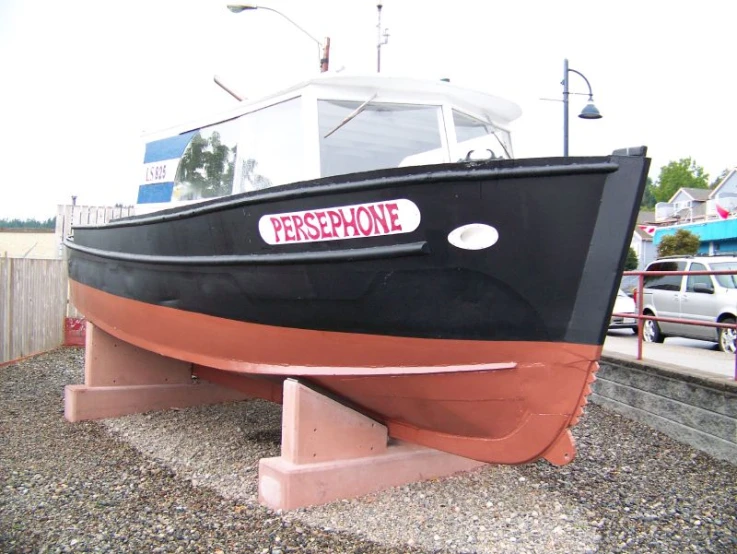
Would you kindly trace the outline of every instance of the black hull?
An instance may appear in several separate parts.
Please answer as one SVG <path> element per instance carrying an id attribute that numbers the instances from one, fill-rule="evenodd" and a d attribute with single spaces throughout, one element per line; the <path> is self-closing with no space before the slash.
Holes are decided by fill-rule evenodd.
<path id="1" fill-rule="evenodd" d="M 645 183 L 649 161 L 642 155 L 498 161 L 388 170 L 301 183 L 212 201 L 192 207 L 175 209 L 152 216 L 138 216 L 103 226 L 75 228 L 73 241 L 68 241 L 70 279 L 120 297 L 238 321 L 283 327 L 405 337 L 483 340 L 571 342 L 598 345 L 603 341 Z M 407 199 L 416 205 L 422 217 L 417 229 L 408 233 L 319 242 L 269 245 L 258 232 L 261 216 Z M 499 232 L 499 241 L 488 249 L 469 251 L 448 244 L 448 233 L 469 222 L 490 224 Z"/>

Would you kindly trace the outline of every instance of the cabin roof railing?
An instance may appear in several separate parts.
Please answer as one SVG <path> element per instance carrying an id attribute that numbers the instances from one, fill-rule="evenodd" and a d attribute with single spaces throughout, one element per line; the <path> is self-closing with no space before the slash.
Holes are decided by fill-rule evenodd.
<path id="1" fill-rule="evenodd" d="M 246 100 L 229 109 L 157 130 L 143 133 L 143 139 L 147 142 L 220 123 L 240 116 L 301 95 L 306 90 L 313 90 L 318 98 L 330 99 L 331 88 L 344 99 L 347 94 L 353 96 L 358 100 L 368 94 L 379 93 L 375 102 L 382 102 L 381 93 L 392 99 L 402 98 L 408 103 L 429 104 L 440 104 L 447 103 L 466 111 L 476 111 L 493 114 L 494 124 L 505 126 L 521 115 L 521 110 L 516 103 L 490 94 L 459 86 L 445 81 L 391 76 L 386 74 L 358 75 L 331 73 L 319 73 L 310 79 L 253 100 Z"/>

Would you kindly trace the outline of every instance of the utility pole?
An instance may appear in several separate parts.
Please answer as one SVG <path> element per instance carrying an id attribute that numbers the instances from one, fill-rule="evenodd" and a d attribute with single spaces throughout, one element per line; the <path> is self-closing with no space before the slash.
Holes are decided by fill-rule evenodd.
<path id="1" fill-rule="evenodd" d="M 378 18 L 377 27 L 377 73 L 380 73 L 381 67 L 381 49 L 382 45 L 387 44 L 389 36 L 388 29 L 382 29 L 381 24 L 381 15 L 383 6 L 380 1 L 377 5 Z"/>

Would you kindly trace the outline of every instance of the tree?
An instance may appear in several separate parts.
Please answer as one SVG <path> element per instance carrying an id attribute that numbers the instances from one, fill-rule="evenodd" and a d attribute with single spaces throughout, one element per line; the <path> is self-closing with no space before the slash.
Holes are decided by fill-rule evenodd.
<path id="1" fill-rule="evenodd" d="M 710 188 L 714 188 L 718 185 L 724 180 L 731 170 L 732 169 L 726 168 L 710 183 Z"/>
<path id="2" fill-rule="evenodd" d="M 35 219 L 27 219 L 23 221 L 19 219 L 0 219 L 0 228 L 28 228 L 32 229 L 55 228 L 56 219 L 55 217 L 40 221 Z"/>
<path id="3" fill-rule="evenodd" d="M 657 202 L 666 202 L 681 188 L 700 188 L 707 189 L 709 184 L 709 176 L 704 171 L 703 167 L 699 166 L 692 158 L 688 157 L 677 161 L 672 161 L 665 166 L 661 167 L 660 174 L 656 185 L 653 191 Z"/>
<path id="4" fill-rule="evenodd" d="M 675 234 L 666 236 L 661 240 L 657 248 L 659 257 L 678 255 L 695 255 L 698 251 L 700 243 L 700 238 L 693 233 L 684 229 L 680 229 Z"/>
<path id="5" fill-rule="evenodd" d="M 640 207 L 646 210 L 653 210 L 657 202 L 655 195 L 655 186 L 653 183 L 652 179 L 648 176 L 646 183 Z"/>
<path id="6" fill-rule="evenodd" d="M 636 251 L 630 246 L 625 263 L 624 270 L 629 271 L 636 270 L 639 262 Z"/>
<path id="7" fill-rule="evenodd" d="M 204 138 L 199 131 L 193 137 L 180 162 L 175 180 L 178 183 L 183 183 L 187 185 L 189 196 L 184 199 L 212 198 L 229 194 L 232 188 L 236 152 L 235 147 L 231 150 L 228 146 L 222 143 L 220 134 L 214 130 L 209 138 Z"/>

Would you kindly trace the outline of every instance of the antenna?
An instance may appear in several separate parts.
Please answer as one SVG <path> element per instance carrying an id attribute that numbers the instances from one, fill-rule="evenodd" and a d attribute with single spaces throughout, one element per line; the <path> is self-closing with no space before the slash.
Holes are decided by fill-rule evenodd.
<path id="1" fill-rule="evenodd" d="M 381 67 L 381 46 L 388 43 L 389 35 L 388 29 L 382 29 L 381 24 L 381 14 L 383 5 L 380 1 L 377 5 L 377 14 L 378 18 L 377 27 L 377 73 L 380 73 Z"/>
<path id="2" fill-rule="evenodd" d="M 238 101 L 243 101 L 244 97 L 224 83 L 220 77 L 214 74 L 213 78 L 214 82 Z"/>

